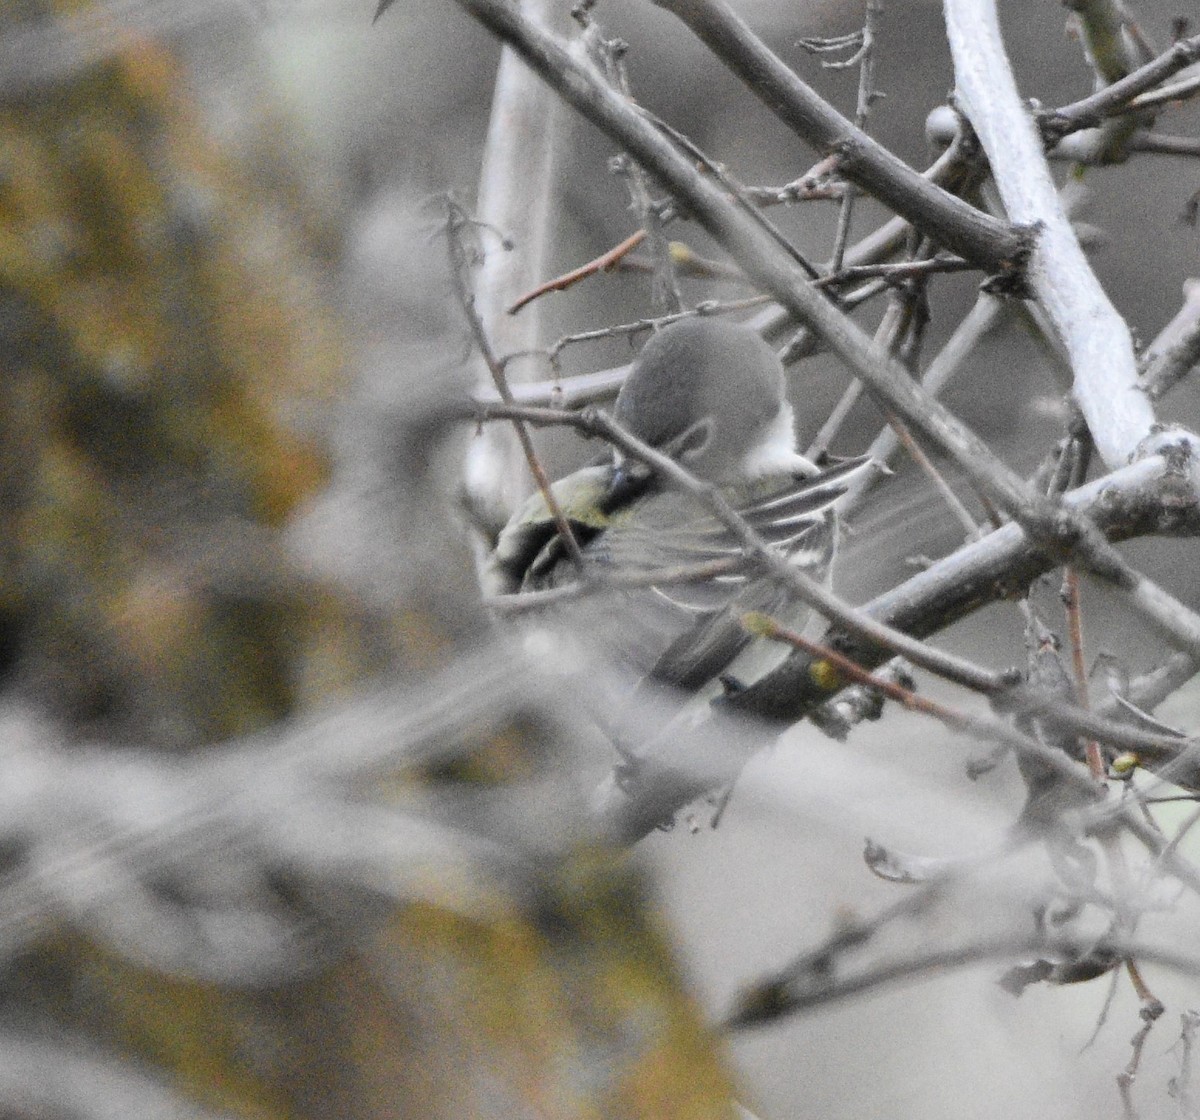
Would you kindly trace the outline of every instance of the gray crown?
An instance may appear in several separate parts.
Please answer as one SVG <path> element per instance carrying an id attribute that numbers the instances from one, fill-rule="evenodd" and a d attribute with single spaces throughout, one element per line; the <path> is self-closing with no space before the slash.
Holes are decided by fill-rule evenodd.
<path id="1" fill-rule="evenodd" d="M 784 399 L 785 380 L 782 366 L 772 349 L 752 330 L 720 321 L 702 318 L 679 321 L 654 334 L 639 354 L 618 396 L 613 416 L 621 425 L 654 447 L 676 451 L 695 473 L 715 479 L 744 457 L 778 413 Z"/>

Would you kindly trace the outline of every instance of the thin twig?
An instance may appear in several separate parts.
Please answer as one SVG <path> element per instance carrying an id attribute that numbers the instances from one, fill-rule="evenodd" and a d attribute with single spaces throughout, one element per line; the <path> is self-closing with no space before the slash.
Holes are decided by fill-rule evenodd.
<path id="1" fill-rule="evenodd" d="M 1180 105 L 1200 93 L 1200 76 L 1193 76 L 1179 82 L 1162 86 L 1150 92 L 1138 95 L 1118 112 L 1134 112 L 1145 109 Z"/>
<path id="2" fill-rule="evenodd" d="M 554 343 L 548 351 L 549 361 L 555 366 L 562 350 L 571 345 L 636 334 L 659 329 L 672 323 L 691 318 L 731 314 L 760 307 L 771 299 L 767 296 L 756 296 L 738 300 L 722 301 L 710 300 L 697 304 L 694 308 L 660 316 L 646 318 L 565 336 Z"/>
<path id="3" fill-rule="evenodd" d="M 1075 700 L 1084 711 L 1091 710 L 1084 645 L 1080 582 L 1077 569 L 1069 564 L 1064 567 L 1061 595 L 1066 619 L 1074 679 Z M 1055 475 L 1050 482 L 1049 493 L 1060 493 L 1078 486 L 1087 475 L 1091 444 L 1089 437 L 1071 435 L 1065 442 Z M 1096 781 L 1102 781 L 1107 773 L 1099 744 L 1090 738 L 1085 747 L 1089 769 Z"/>
<path id="4" fill-rule="evenodd" d="M 653 0 L 679 17 L 777 116 L 825 155 L 837 153 L 839 173 L 927 233 L 931 238 L 991 271 L 1003 271 L 1019 259 L 1023 248 L 1020 235 L 989 218 L 952 195 L 937 188 L 885 148 L 858 129 L 802 81 L 751 29 L 724 0 Z"/>
<path id="5" fill-rule="evenodd" d="M 934 256 L 925 259 L 844 267 L 814 281 L 814 287 L 829 287 L 852 281 L 874 277 L 881 277 L 892 283 L 942 273 L 949 273 L 973 270 L 975 266 L 959 257 Z"/>
<path id="6" fill-rule="evenodd" d="M 1178 136 L 1156 132 L 1134 133 L 1128 144 L 1130 151 L 1137 151 L 1146 153 L 1195 158 L 1200 157 L 1200 137 Z"/>
<path id="7" fill-rule="evenodd" d="M 919 468 L 932 482 L 945 503 L 961 525 L 968 540 L 975 539 L 979 536 L 979 526 L 965 505 L 949 485 L 945 478 L 935 466 L 899 419 L 889 416 L 889 423 L 900 443 Z"/>
<path id="8" fill-rule="evenodd" d="M 1069 939 L 1053 939 L 1042 936 L 1002 936 L 982 938 L 958 947 L 923 949 L 909 957 L 876 965 L 855 976 L 842 979 L 818 976 L 807 978 L 807 983 L 767 983 L 743 996 L 723 1024 L 728 1029 L 741 1029 L 765 1025 L 785 1017 L 828 1005 L 901 981 L 928 975 L 939 975 L 950 969 L 965 967 L 989 960 L 1018 958 L 1032 954 L 1053 954 L 1069 958 L 1084 956 L 1094 948 L 1090 943 Z M 1139 955 L 1189 976 L 1195 975 L 1200 963 L 1184 955 L 1136 946 Z"/>
<path id="9" fill-rule="evenodd" d="M 694 141 L 661 118 L 643 108 L 642 113 L 658 130 L 671 139 L 702 168 L 726 189 L 745 215 L 764 232 L 814 280 L 822 274 L 799 250 L 753 203 L 745 189 L 727 170 L 722 164 L 708 156 Z"/>
<path id="10" fill-rule="evenodd" d="M 664 221 L 660 211 L 653 202 L 648 176 L 636 161 L 623 154 L 610 161 L 610 168 L 626 178 L 633 206 L 639 217 L 654 265 L 651 288 L 651 302 L 656 311 L 670 314 L 679 312 L 683 306 L 670 245 L 663 231 Z M 623 96 L 633 100 L 624 59 L 627 46 L 622 40 L 606 38 L 586 10 L 577 9 L 577 19 L 585 29 L 584 40 L 612 84 Z"/>
<path id="11" fill-rule="evenodd" d="M 1088 97 L 1062 107 L 1039 114 L 1038 123 L 1044 135 L 1050 143 L 1080 129 L 1099 126 L 1111 113 L 1122 112 L 1139 95 L 1151 90 L 1161 82 L 1200 59 L 1200 34 L 1176 42 L 1157 58 L 1116 81 L 1112 82 Z"/>
<path id="12" fill-rule="evenodd" d="M 882 0 L 867 0 L 864 27 L 857 38 L 858 49 L 852 58 L 833 65 L 848 67 L 859 63 L 859 80 L 854 125 L 864 134 L 872 105 L 878 94 L 875 88 L 876 48 L 878 25 L 882 15 Z M 841 200 L 834 242 L 830 257 L 829 271 L 836 273 L 843 268 L 845 251 L 848 242 L 855 195 L 854 185 L 848 182 Z"/>
<path id="13" fill-rule="evenodd" d="M 495 388 L 503 401 L 513 403 L 503 364 L 496 357 L 478 312 L 465 275 L 469 263 L 461 235 L 462 229 L 470 225 L 469 218 L 458 204 L 446 196 L 447 236 L 451 281 L 474 340 L 492 377 Z M 572 529 L 554 493 L 548 476 L 538 456 L 527 427 L 521 419 L 513 418 L 513 427 L 530 470 L 569 556 L 581 573 L 584 569 L 584 559 Z"/>
<path id="14" fill-rule="evenodd" d="M 1192 1009 L 1181 1013 L 1181 1030 L 1180 1041 L 1181 1053 L 1179 1074 L 1171 1079 L 1168 1085 L 1168 1092 L 1178 1103 L 1181 1115 L 1186 1120 L 1196 1120 L 1198 1113 L 1192 1099 L 1191 1086 L 1193 1057 L 1197 1032 L 1200 1028 L 1200 1012 Z"/>
<path id="15" fill-rule="evenodd" d="M 1004 321 L 1004 302 L 983 292 L 979 297 L 968 315 L 958 326 L 924 373 L 922 384 L 927 394 L 937 395 L 962 371 L 978 346 Z M 888 425 L 874 438 L 868 451 L 871 459 L 890 464 L 901 441 L 892 425 Z M 850 496 L 845 507 L 847 517 L 864 497 L 864 491 Z"/>
<path id="16" fill-rule="evenodd" d="M 845 185 L 836 181 L 815 182 L 805 175 L 780 187 L 744 186 L 743 190 L 749 199 L 759 205 L 767 206 L 776 205 L 787 205 L 798 202 L 809 201 L 836 201 L 841 198 L 847 189 Z"/>
<path id="17" fill-rule="evenodd" d="M 848 384 L 841 397 L 815 436 L 806 454 L 810 459 L 818 459 L 827 452 L 836 434 L 842 426 L 864 391 L 863 383 L 855 378 Z M 904 329 L 907 307 L 893 295 L 875 332 L 874 343 L 881 354 L 894 355 Z"/>
<path id="18" fill-rule="evenodd" d="M 976 717 L 920 695 L 895 682 L 875 675 L 827 645 L 809 639 L 781 625 L 767 615 L 751 613 L 745 616 L 741 622 L 755 636 L 785 643 L 793 648 L 805 651 L 818 660 L 817 672 L 830 672 L 818 664 L 823 661 L 838 675 L 850 681 L 875 690 L 909 710 L 931 716 L 954 730 L 982 732 L 985 724 L 992 724 L 984 734 L 1008 746 L 1026 745 L 1032 742 L 1001 721 Z M 831 690 L 842 685 L 835 681 L 830 684 Z"/>
<path id="19" fill-rule="evenodd" d="M 1145 1043 L 1154 1024 L 1154 1019 L 1147 1019 L 1142 1025 L 1131 1041 L 1131 1056 L 1125 1068 L 1116 1078 L 1125 1120 L 1138 1120 L 1139 1115 L 1133 1102 L 1132 1089 L 1138 1073 Z"/>
<path id="20" fill-rule="evenodd" d="M 555 607 L 600 593 L 704 582 L 719 576 L 744 572 L 752 563 L 741 557 L 731 557 L 700 563 L 648 570 L 598 574 L 588 581 L 539 591 L 528 591 L 485 598 L 484 604 L 501 615 L 514 616 Z"/>
<path id="21" fill-rule="evenodd" d="M 620 260 L 643 242 L 647 236 L 646 229 L 640 229 L 617 245 L 590 261 L 560 276 L 539 285 L 522 296 L 506 309 L 509 315 L 515 315 L 524 307 L 546 294 L 566 290 L 586 278 L 601 272 L 610 270 L 616 266 Z"/>

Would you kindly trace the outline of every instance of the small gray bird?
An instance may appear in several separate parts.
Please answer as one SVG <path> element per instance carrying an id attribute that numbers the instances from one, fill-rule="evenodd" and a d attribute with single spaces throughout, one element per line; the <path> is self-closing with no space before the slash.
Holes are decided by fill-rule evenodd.
<path id="1" fill-rule="evenodd" d="M 772 349 L 754 331 L 707 317 L 680 321 L 657 332 L 641 350 L 616 400 L 614 419 L 629 432 L 673 458 L 697 477 L 716 485 L 751 526 L 789 561 L 817 578 L 826 578 L 835 555 L 837 531 L 834 503 L 873 464 L 867 459 L 848 460 L 823 472 L 797 452 L 792 409 L 785 399 L 785 371 Z M 745 651 L 752 641 L 738 621 L 747 611 L 764 611 L 798 628 L 801 623 L 785 588 L 759 571 L 720 575 L 690 584 L 606 592 L 572 604 L 565 620 L 576 635 L 635 676 L 694 692 L 716 678 L 729 676 L 743 683 L 760 672 Z M 588 562 L 602 572 L 632 573 L 700 563 L 741 554 L 741 544 L 701 499 L 673 488 L 642 464 L 616 453 L 608 463 L 578 470 L 552 487 Z M 542 497 L 535 494 L 502 531 L 488 565 L 485 588 L 494 595 L 561 587 L 579 579 Z"/>

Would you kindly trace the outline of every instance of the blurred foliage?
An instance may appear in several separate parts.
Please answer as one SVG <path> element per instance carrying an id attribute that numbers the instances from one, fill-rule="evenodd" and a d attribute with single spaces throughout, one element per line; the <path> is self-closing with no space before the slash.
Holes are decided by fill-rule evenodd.
<path id="1" fill-rule="evenodd" d="M 74 727 L 121 731 L 181 745 L 228 736 L 281 717 L 300 700 L 358 672 L 351 636 L 332 639 L 338 608 L 281 578 L 284 562 L 274 535 L 288 514 L 323 483 L 328 469 L 317 434 L 302 427 L 343 378 L 343 343 L 313 271 L 311 245 L 300 244 L 269 191 L 213 144 L 188 101 L 186 76 L 168 50 L 141 40 L 102 63 L 0 105 L 0 334 L 4 367 L 0 390 L 0 541 L 0 648 L 4 660 Z"/>
<path id="2" fill-rule="evenodd" d="M 190 74 L 167 45 L 113 29 L 121 48 L 0 104 L 0 673 L 71 736 L 186 749 L 265 727 L 383 669 L 422 676 L 482 622 L 469 602 L 453 622 L 417 593 L 380 626 L 352 592 L 303 572 L 282 540 L 289 519 L 329 483 L 326 419 L 345 378 L 347 344 L 327 292 L 319 233 L 329 228 L 286 177 L 238 158 L 215 143 L 189 92 Z M 271 888 L 330 939 L 335 951 L 303 974 L 255 987 L 155 969 L 112 936 L 88 928 L 88 906 L 14 956 L 0 977 L 0 1016 L 145 1062 L 194 1099 L 237 1116 L 267 1120 L 409 1116 L 725 1117 L 731 1090 L 716 1049 L 683 990 L 634 869 L 611 851 L 568 843 L 561 857 L 538 856 L 521 885 L 496 881 L 491 919 L 466 914 L 445 884 L 449 905 L 368 903 L 284 874 Z M 438 789 L 474 787 L 480 795 L 531 779 L 561 747 L 548 720 L 517 718 L 466 736 L 460 765 L 386 788 L 438 812 Z M 465 555 L 431 556 L 440 538 L 424 519 L 411 527 L 431 597 L 468 570 Z M 0 13 L 0 33 L 18 19 L 52 21 L 82 4 L 33 4 Z M 186 901 L 169 881 L 136 884 L 186 925 Z M 410 484 L 431 460 L 424 446 L 398 449 Z"/>

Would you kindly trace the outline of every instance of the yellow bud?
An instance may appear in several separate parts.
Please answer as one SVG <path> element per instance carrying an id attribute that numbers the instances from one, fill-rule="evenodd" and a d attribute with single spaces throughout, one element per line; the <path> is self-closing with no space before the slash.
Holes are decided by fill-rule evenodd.
<path id="1" fill-rule="evenodd" d="M 835 666 L 827 658 L 813 662 L 809 669 L 810 677 L 820 690 L 832 692 L 842 688 L 845 682 L 842 676 Z"/>
<path id="2" fill-rule="evenodd" d="M 775 638 L 778 633 L 778 625 L 770 616 L 762 612 L 752 611 L 742 615 L 740 621 L 742 627 L 753 636 L 761 638 Z"/>
<path id="3" fill-rule="evenodd" d="M 670 257 L 673 263 L 679 265 L 684 265 L 690 263 L 696 256 L 692 249 L 685 243 L 673 240 L 669 242 L 668 248 Z"/>

